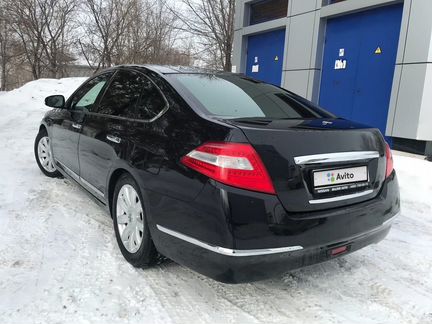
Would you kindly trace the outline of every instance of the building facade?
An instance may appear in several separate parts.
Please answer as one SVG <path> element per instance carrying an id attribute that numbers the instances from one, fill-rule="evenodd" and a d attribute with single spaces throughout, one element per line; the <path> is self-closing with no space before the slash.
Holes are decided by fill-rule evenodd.
<path id="1" fill-rule="evenodd" d="M 394 148 L 432 156 L 432 0 L 244 0 L 237 0 L 236 7 L 233 71 L 281 86 L 313 101 L 339 116 L 379 128 Z"/>

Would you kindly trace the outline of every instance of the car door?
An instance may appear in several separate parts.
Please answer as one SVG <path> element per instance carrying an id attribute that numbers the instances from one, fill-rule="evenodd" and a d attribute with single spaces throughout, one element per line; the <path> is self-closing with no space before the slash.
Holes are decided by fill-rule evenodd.
<path id="1" fill-rule="evenodd" d="M 71 176 L 75 178 L 79 177 L 78 143 L 82 125 L 83 111 L 91 109 L 108 81 L 112 73 L 105 73 L 89 80 L 80 87 L 69 99 L 66 104 L 66 109 L 58 109 L 52 120 L 51 139 L 53 155 L 57 163 Z"/>
<path id="2" fill-rule="evenodd" d="M 133 122 L 134 114 L 134 110 L 140 96 L 145 76 L 137 71 L 121 69 L 116 72 L 95 111 L 86 112 L 86 113 L 79 144 L 79 157 L 81 181 L 90 191 L 103 200 L 105 199 L 107 178 L 110 170 L 115 160 L 123 157 L 127 148 L 129 130 Z"/>

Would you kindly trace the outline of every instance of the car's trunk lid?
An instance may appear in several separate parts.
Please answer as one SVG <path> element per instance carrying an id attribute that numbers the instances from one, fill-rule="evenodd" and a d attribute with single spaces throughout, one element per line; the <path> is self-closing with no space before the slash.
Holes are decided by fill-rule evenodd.
<path id="1" fill-rule="evenodd" d="M 345 206 L 371 199 L 377 195 L 385 178 L 385 143 L 379 130 L 371 128 L 342 119 L 305 119 L 273 120 L 258 118 L 227 120 L 241 129 L 262 159 L 271 177 L 279 199 L 287 211 L 300 212 L 319 210 Z M 356 174 L 354 182 L 343 178 L 347 175 Z M 337 184 L 332 183 L 332 177 L 338 177 Z M 361 173 L 366 174 L 366 178 L 361 178 Z M 325 182 L 328 175 L 328 186 Z"/>

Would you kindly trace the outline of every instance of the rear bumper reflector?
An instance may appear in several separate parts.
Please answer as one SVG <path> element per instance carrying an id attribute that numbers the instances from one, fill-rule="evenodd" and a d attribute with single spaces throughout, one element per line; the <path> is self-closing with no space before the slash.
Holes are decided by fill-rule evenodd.
<path id="1" fill-rule="evenodd" d="M 331 250 L 330 252 L 331 256 L 337 256 L 344 253 L 348 252 L 348 246 L 341 246 L 343 247 L 339 247 Z"/>

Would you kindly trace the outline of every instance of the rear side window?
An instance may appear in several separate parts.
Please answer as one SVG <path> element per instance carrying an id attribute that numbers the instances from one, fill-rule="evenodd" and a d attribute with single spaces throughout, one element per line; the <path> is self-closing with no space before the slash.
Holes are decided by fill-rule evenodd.
<path id="1" fill-rule="evenodd" d="M 123 117 L 134 119 L 150 120 L 154 118 L 167 106 L 164 98 L 161 94 L 156 86 L 144 75 L 138 72 L 119 70 L 114 76 L 98 107 L 98 113 L 114 116 Z"/>
<path id="2" fill-rule="evenodd" d="M 119 70 L 114 76 L 106 92 L 100 102 L 97 113 L 121 117 L 134 118 L 135 107 L 140 97 L 142 89 L 146 80 L 145 76 L 137 72 Z"/>
<path id="3" fill-rule="evenodd" d="M 330 118 L 334 116 L 306 101 L 278 87 L 237 75 L 179 74 L 175 76 L 180 83 L 198 100 L 205 109 L 207 114 L 223 118 L 257 118 L 280 119 L 299 119 Z"/>
<path id="4" fill-rule="evenodd" d="M 148 79 L 144 80 L 140 99 L 136 107 L 136 118 L 144 120 L 151 120 L 157 116 L 165 109 L 167 104 L 164 98 L 156 86 Z"/>

